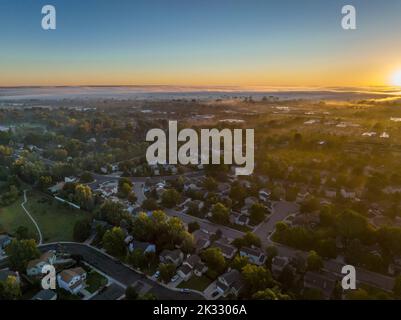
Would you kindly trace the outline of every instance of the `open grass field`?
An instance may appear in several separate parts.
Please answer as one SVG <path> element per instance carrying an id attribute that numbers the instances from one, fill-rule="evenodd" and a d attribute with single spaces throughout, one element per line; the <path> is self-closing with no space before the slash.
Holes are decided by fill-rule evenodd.
<path id="1" fill-rule="evenodd" d="M 44 242 L 65 241 L 73 241 L 73 229 L 76 222 L 85 218 L 89 213 L 68 207 L 49 196 L 43 195 L 38 192 L 32 190 L 26 193 L 28 202 L 24 205 L 31 214 L 38 224 L 42 232 Z M 13 235 L 19 226 L 24 226 L 28 228 L 32 235 L 36 235 L 36 241 L 39 238 L 35 227 L 32 222 L 20 206 L 23 201 L 22 195 L 16 202 L 9 206 L 0 208 L 0 232 L 6 232 Z"/>
<path id="2" fill-rule="evenodd" d="M 34 191 L 29 191 L 27 194 L 28 201 L 25 206 L 31 214 L 38 224 L 42 232 L 44 242 L 65 241 L 73 241 L 73 229 L 76 222 L 85 218 L 88 214 L 88 213 L 75 209 L 69 207 L 61 203 L 49 196 L 43 195 Z"/>
<path id="3" fill-rule="evenodd" d="M 9 206 L 0 208 L 0 232 L 6 232 L 12 235 L 15 233 L 16 229 L 20 226 L 24 226 L 28 228 L 32 234 L 33 234 L 38 238 L 36 229 L 31 221 L 25 213 L 21 207 L 21 203 L 23 202 L 23 197 L 21 197 L 15 202 Z"/>

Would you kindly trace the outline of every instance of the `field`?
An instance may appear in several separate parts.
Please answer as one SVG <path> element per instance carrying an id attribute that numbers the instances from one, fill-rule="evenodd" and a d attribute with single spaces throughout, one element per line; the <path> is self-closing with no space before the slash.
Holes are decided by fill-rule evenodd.
<path id="1" fill-rule="evenodd" d="M 66 241 L 73 241 L 73 229 L 76 222 L 84 218 L 89 214 L 79 210 L 70 208 L 58 202 L 51 197 L 43 195 L 35 191 L 29 191 L 27 195 L 28 202 L 24 205 L 31 214 L 38 224 L 42 232 L 43 238 L 43 242 Z M 26 226 L 34 236 L 38 239 L 36 228 L 21 207 L 23 200 L 23 196 L 13 204 L 7 207 L 0 208 L 0 232 L 6 232 L 13 235 L 19 226 Z"/>
<path id="2" fill-rule="evenodd" d="M 82 211 L 68 207 L 50 197 L 38 193 L 34 191 L 27 192 L 28 201 L 25 206 L 39 225 L 43 235 L 43 242 L 64 241 L 73 241 L 73 229 L 76 222 L 84 218 L 88 214 Z"/>
<path id="3" fill-rule="evenodd" d="M 9 206 L 0 208 L 0 232 L 4 231 L 13 235 L 16 230 L 19 226 L 24 226 L 28 228 L 31 233 L 37 235 L 36 229 L 31 221 L 25 213 L 21 207 L 21 203 L 23 202 L 23 198 L 21 196 L 16 202 Z"/>

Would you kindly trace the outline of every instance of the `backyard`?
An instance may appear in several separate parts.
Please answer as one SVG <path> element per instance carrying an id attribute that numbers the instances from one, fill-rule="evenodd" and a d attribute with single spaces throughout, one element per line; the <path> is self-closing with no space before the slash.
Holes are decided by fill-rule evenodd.
<path id="1" fill-rule="evenodd" d="M 185 282 L 181 282 L 178 286 L 178 288 L 186 288 L 196 290 L 202 292 L 209 286 L 212 281 L 207 277 L 204 275 L 200 277 L 194 276 L 192 276 L 189 280 Z"/>

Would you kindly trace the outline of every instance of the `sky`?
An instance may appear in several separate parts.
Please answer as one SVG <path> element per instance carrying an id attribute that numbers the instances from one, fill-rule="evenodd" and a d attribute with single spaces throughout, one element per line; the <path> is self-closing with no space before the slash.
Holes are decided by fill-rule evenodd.
<path id="1" fill-rule="evenodd" d="M 150 0 L 143 1 L 125 0 L 45 0 L 0 0 L 0 86 L 61 85 L 171 85 L 194 86 L 356 86 L 389 85 L 394 74 L 401 69 L 401 0 L 356 0 L 352 1 L 324 0 Z M 47 4 L 55 5 L 57 15 L 57 30 L 45 31 L 41 28 L 41 8 Z M 357 16 L 357 30 L 343 30 L 341 26 L 341 7 L 346 4 L 355 5 Z"/>

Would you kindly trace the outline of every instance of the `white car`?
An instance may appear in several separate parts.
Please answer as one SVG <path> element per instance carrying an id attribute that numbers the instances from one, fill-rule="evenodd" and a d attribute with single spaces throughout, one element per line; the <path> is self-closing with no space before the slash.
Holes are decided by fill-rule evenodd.
<path id="1" fill-rule="evenodd" d="M 176 274 L 171 280 L 171 282 L 176 282 L 179 278 L 178 274 L 177 276 Z"/>

